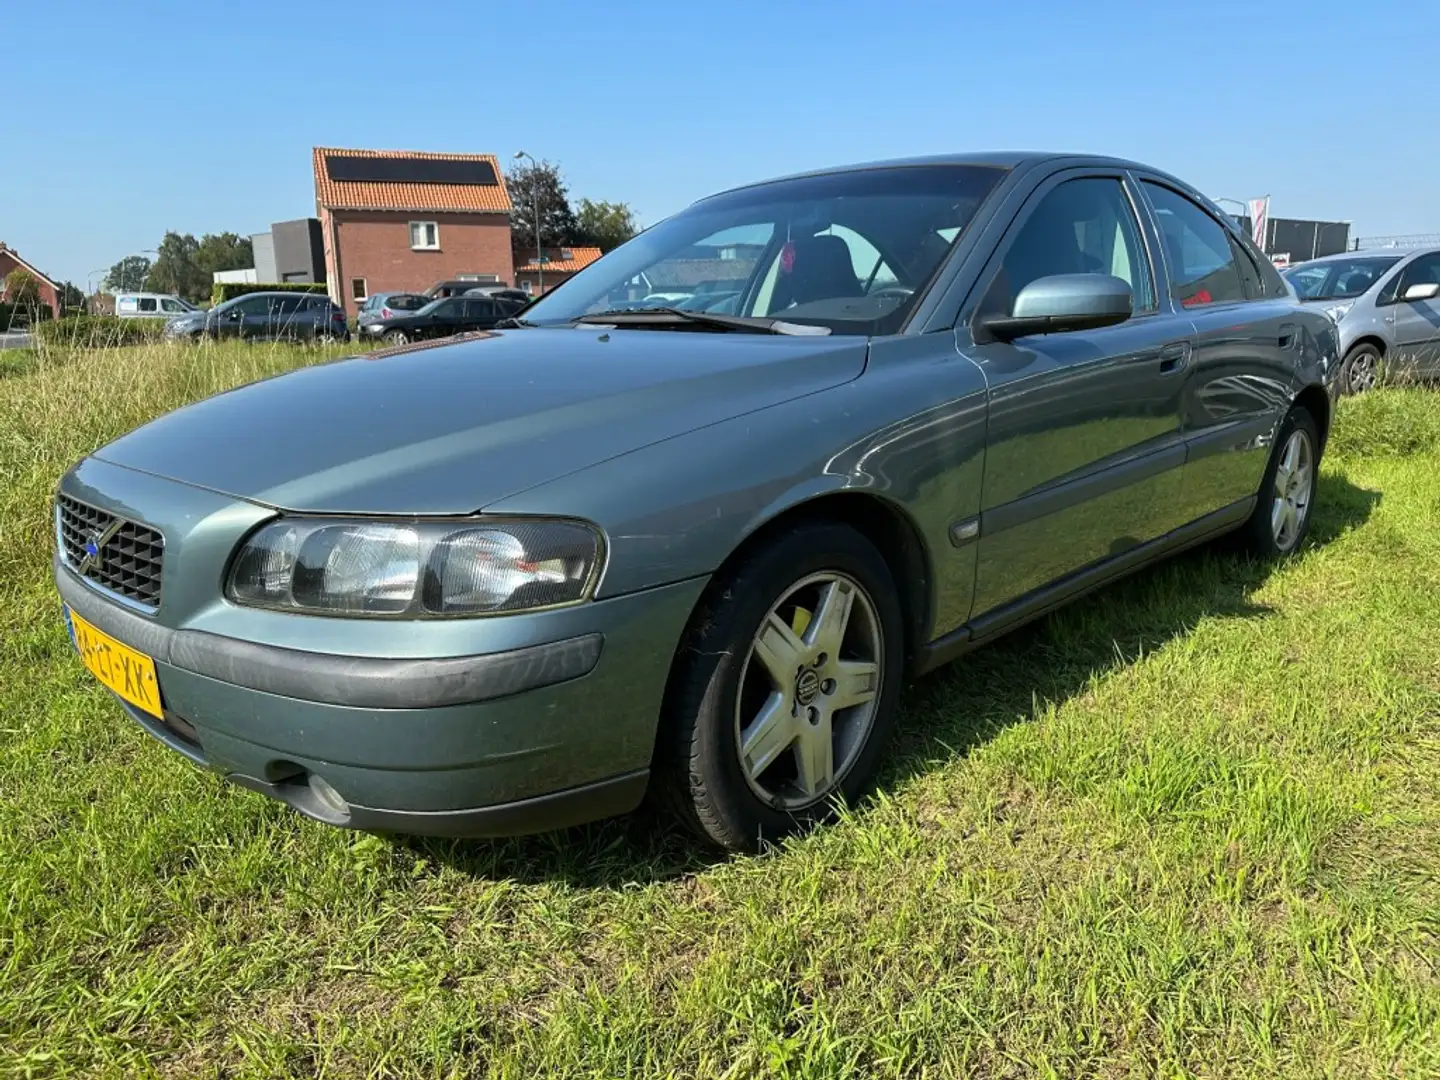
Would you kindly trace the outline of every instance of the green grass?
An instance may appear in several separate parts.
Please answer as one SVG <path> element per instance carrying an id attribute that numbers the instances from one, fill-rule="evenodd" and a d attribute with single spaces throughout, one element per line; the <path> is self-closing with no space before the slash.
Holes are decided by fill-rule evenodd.
<path id="1" fill-rule="evenodd" d="M 1301 556 L 1275 569 L 1206 549 L 1137 576 L 914 686 L 879 794 L 836 824 L 760 857 L 718 861 L 657 821 L 617 821 L 559 835 L 495 843 L 395 842 L 330 830 L 193 768 L 127 722 L 73 660 L 47 577 L 49 496 L 63 467 L 107 438 L 179 402 L 313 358 L 280 349 L 149 349 L 80 358 L 48 355 L 0 386 L 0 1075 L 201 1077 L 508 1076 L 1437 1076 L 1440 1066 L 1440 400 L 1420 391 L 1384 391 L 1345 406 L 1322 480 L 1314 539 Z"/>

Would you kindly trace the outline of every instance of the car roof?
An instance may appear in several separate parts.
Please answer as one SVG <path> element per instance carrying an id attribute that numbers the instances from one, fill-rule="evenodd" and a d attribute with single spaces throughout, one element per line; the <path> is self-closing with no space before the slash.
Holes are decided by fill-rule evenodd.
<path id="1" fill-rule="evenodd" d="M 1162 170 L 1138 162 L 1116 157 L 1065 152 L 1023 151 L 989 151 L 985 152 L 958 153 L 888 159 L 810 170 L 740 185 L 715 194 L 721 194 L 766 184 L 811 177 L 890 168 L 967 165 L 1012 170 L 1044 163 L 1059 166 L 1098 166 L 1141 170 L 1174 179 Z"/>
<path id="2" fill-rule="evenodd" d="M 1421 255 L 1433 253 L 1440 250 L 1431 248 L 1402 249 L 1386 248 L 1373 248 L 1344 252 L 1323 256 L 1293 264 L 1288 269 L 1297 269 L 1304 266 L 1365 258 L 1392 258 L 1399 260 Z"/>

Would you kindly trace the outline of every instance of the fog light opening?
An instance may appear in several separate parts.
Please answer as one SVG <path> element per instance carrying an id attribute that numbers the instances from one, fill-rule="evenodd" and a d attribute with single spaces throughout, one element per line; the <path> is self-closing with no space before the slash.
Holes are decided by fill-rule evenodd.
<path id="1" fill-rule="evenodd" d="M 338 792 L 325 780 L 317 774 L 311 773 L 308 778 L 310 790 L 321 804 L 338 816 L 349 818 L 349 805 Z"/>

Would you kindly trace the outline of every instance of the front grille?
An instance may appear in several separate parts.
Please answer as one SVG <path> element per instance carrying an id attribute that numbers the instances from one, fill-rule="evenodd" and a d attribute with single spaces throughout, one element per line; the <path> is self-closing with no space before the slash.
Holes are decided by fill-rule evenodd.
<path id="1" fill-rule="evenodd" d="M 63 558 L 68 565 L 94 584 L 150 609 L 158 608 L 160 602 L 164 540 L 159 532 L 144 525 L 129 521 L 63 494 L 57 500 L 58 536 Z M 108 537 L 95 555 L 87 558 L 87 546 L 105 538 L 108 532 Z"/>

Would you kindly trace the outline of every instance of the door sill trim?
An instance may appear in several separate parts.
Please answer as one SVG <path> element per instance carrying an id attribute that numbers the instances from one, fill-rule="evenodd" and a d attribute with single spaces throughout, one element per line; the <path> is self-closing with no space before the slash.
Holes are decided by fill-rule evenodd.
<path id="1" fill-rule="evenodd" d="M 1250 517 L 1257 500 L 1251 495 L 1160 537 L 1084 568 L 988 612 L 922 647 L 918 652 L 914 667 L 915 676 L 928 673 L 958 658 L 966 653 L 1142 567 L 1233 530 Z"/>

